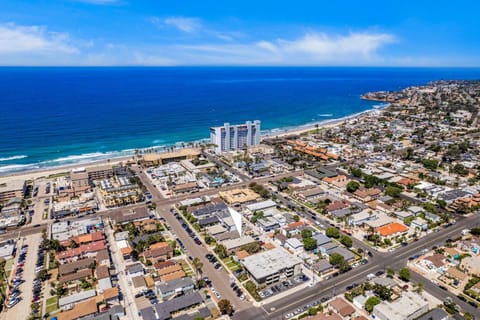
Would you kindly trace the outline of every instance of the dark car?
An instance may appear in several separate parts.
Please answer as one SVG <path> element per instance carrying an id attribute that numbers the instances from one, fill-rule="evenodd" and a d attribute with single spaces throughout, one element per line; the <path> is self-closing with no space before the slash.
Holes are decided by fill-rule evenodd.
<path id="1" fill-rule="evenodd" d="M 468 301 L 468 304 L 475 308 L 478 308 L 478 306 L 475 302 L 471 301 Z"/>
<path id="2" fill-rule="evenodd" d="M 448 291 L 448 290 L 445 286 L 441 285 L 439 285 L 439 289 L 440 288 L 443 290 Z"/>
<path id="3" fill-rule="evenodd" d="M 461 300 L 465 302 L 467 302 L 467 299 L 462 295 L 458 295 L 457 297 Z"/>
<path id="4" fill-rule="evenodd" d="M 380 271 L 382 270 L 379 271 L 374 274 L 378 277 L 384 274 L 384 271 Z"/>

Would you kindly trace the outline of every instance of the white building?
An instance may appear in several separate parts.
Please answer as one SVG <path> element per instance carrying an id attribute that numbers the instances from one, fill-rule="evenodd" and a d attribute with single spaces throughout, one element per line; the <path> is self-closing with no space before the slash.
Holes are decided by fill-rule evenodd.
<path id="1" fill-rule="evenodd" d="M 300 275 L 301 273 L 301 268 L 302 260 L 295 256 L 291 255 L 288 251 L 281 247 L 277 247 L 277 248 L 249 256 L 244 259 L 242 263 L 253 281 L 259 285 L 268 285 L 287 278 Z"/>
<path id="2" fill-rule="evenodd" d="M 225 122 L 224 126 L 214 127 L 210 128 L 210 135 L 211 143 L 215 145 L 215 152 L 218 153 L 243 149 L 250 146 L 258 145 L 260 142 L 260 127 L 261 123 L 258 119 L 252 122 L 248 120 L 245 124 L 231 125 Z"/>
<path id="3" fill-rule="evenodd" d="M 404 292 L 400 298 L 393 302 L 384 301 L 374 307 L 373 314 L 377 319 L 384 320 L 410 320 L 418 318 L 421 315 L 428 311 L 429 307 L 428 302 L 422 297 L 418 294 L 411 292 Z"/>

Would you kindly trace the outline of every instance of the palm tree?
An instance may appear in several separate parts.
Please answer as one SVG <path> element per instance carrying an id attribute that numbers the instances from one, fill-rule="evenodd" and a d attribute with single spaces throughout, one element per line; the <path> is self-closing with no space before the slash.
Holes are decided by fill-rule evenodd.
<path id="1" fill-rule="evenodd" d="M 192 262 L 193 266 L 194 266 L 197 277 L 197 280 L 202 273 L 203 264 L 198 257 L 195 257 Z"/>

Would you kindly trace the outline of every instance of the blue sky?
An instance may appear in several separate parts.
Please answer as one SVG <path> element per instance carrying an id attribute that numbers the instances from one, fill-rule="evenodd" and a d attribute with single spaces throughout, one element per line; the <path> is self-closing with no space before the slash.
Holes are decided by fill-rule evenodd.
<path id="1" fill-rule="evenodd" d="M 0 65 L 70 65 L 81 66 L 104 65 L 154 65 L 163 66 L 180 65 L 348 66 L 480 66 L 480 2 L 476 1 L 314 1 L 244 0 L 238 1 L 180 0 L 0 0 Z"/>

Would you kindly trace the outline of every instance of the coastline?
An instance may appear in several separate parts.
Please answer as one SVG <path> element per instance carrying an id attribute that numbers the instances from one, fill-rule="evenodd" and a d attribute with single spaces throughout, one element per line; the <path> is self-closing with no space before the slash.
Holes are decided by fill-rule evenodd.
<path id="1" fill-rule="evenodd" d="M 306 132 L 316 129 L 317 124 L 319 129 L 325 129 L 337 126 L 338 125 L 347 120 L 358 118 L 378 110 L 382 110 L 388 107 L 391 103 L 386 103 L 376 107 L 350 115 L 343 117 L 335 119 L 329 119 L 321 121 L 308 123 L 306 124 L 284 129 L 278 129 L 274 132 L 270 131 L 262 134 L 262 138 L 271 138 L 288 136 L 293 135 L 299 135 Z M 370 101 L 376 101 L 375 99 Z"/>
<path id="2" fill-rule="evenodd" d="M 121 162 L 126 162 L 133 159 L 135 155 L 133 148 L 130 155 L 115 156 L 97 160 L 85 161 L 81 161 L 77 163 L 65 164 L 54 166 L 42 167 L 24 170 L 0 172 L 0 183 L 6 182 L 12 178 L 18 178 L 28 180 L 35 179 L 41 177 L 46 177 L 53 174 L 65 173 L 72 169 L 78 168 L 89 167 L 108 164 L 117 164 Z M 262 139 L 288 136 L 293 135 L 298 135 L 316 129 L 317 124 L 319 129 L 325 129 L 337 126 L 347 120 L 358 118 L 370 113 L 386 108 L 389 104 L 387 103 L 367 110 L 343 117 L 335 119 L 328 119 L 321 121 L 312 122 L 292 127 L 271 129 L 261 133 Z M 138 149 L 141 150 L 158 149 L 168 153 L 168 146 L 151 146 L 153 147 Z M 206 140 L 205 138 L 199 140 L 187 142 L 183 142 L 187 147 L 189 143 L 199 143 Z M 128 150 L 118 151 L 118 153 L 124 153 Z M 178 142 L 173 145 L 177 146 L 182 142 Z M 105 152 L 105 157 L 109 154 Z M 116 152 L 110 152 L 113 154 Z"/>

